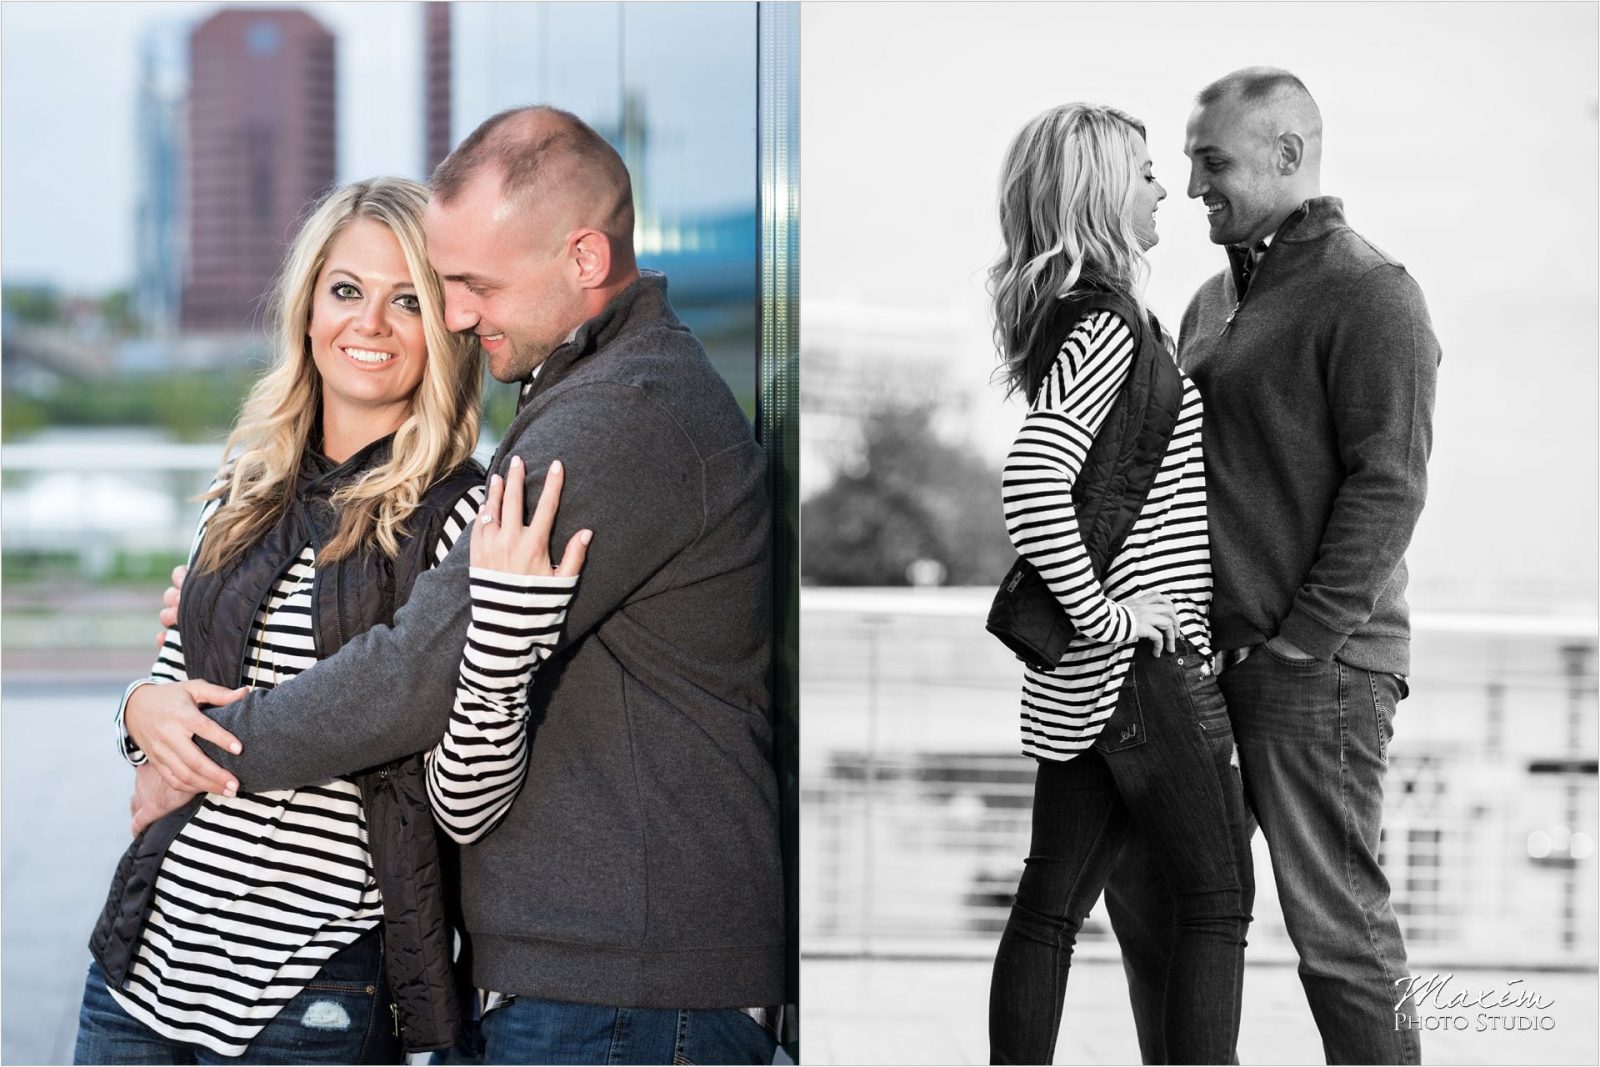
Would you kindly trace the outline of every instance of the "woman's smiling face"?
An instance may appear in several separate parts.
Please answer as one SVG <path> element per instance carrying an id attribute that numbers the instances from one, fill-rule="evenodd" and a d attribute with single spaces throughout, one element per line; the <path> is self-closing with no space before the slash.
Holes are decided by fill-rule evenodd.
<path id="1" fill-rule="evenodd" d="M 423 316 L 415 286 L 400 243 L 388 228 L 371 219 L 357 218 L 333 240 L 315 283 L 307 335 L 322 384 L 324 420 L 380 421 L 385 427 L 377 435 L 396 429 L 410 412 L 411 398 L 423 377 L 427 356 Z"/>

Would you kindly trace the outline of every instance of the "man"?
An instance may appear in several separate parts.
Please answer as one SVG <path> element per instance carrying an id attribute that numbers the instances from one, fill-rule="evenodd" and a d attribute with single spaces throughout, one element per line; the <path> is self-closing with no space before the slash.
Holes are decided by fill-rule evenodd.
<path id="1" fill-rule="evenodd" d="M 490 468 L 505 473 L 513 456 L 524 460 L 529 500 L 558 456 L 566 468 L 556 541 L 590 528 L 595 542 L 557 647 L 531 687 L 527 781 L 502 822 L 461 854 L 462 897 L 476 983 L 494 1005 L 482 1022 L 490 1062 L 769 1062 L 776 1043 L 760 1019 L 784 999 L 782 885 L 765 679 L 770 653 L 768 513 L 762 453 L 732 395 L 666 301 L 665 279 L 635 267 L 630 177 L 614 149 L 572 114 L 531 107 L 491 117 L 437 168 L 426 223 L 430 259 L 445 284 L 447 326 L 477 332 L 497 380 L 525 382 L 519 408 Z M 205 712 L 243 747 L 233 756 L 208 742 L 230 740 L 199 720 L 183 686 L 143 686 L 128 699 L 127 728 L 180 787 L 251 791 L 305 785 L 434 745 L 445 730 L 468 621 L 468 537 L 418 583 L 392 628 L 377 626 L 290 683 Z M 216 769 L 187 736 L 201 734 Z"/>
<path id="2" fill-rule="evenodd" d="M 1301 80 L 1284 70 L 1248 67 L 1203 89 L 1187 125 L 1185 151 L 1192 165 L 1187 195 L 1204 201 L 1212 242 L 1227 247 L 1231 268 L 1202 285 L 1182 319 L 1179 359 L 1205 396 L 1209 520 L 1214 577 L 1213 644 L 1235 734 L 1245 791 L 1268 845 L 1286 925 L 1300 958 L 1300 977 L 1330 1063 L 1417 1063 L 1418 1034 L 1395 1024 L 1407 971 L 1405 949 L 1378 859 L 1388 741 L 1409 668 L 1406 549 L 1423 505 L 1439 351 L 1419 288 L 1403 267 L 1349 228 L 1340 201 L 1320 194 L 1321 116 Z M 1108 892 L 1108 910 L 1123 948 L 1145 1062 L 1164 1062 L 1159 1009 L 1171 934 L 1169 908 L 1147 887 L 1161 883 L 1148 845 L 1126 851 Z"/>

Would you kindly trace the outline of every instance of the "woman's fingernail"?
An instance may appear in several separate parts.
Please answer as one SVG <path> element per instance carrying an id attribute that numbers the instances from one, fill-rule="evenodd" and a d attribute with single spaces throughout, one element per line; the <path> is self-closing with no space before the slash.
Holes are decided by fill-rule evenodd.
<path id="1" fill-rule="evenodd" d="M 225 795 L 229 797 L 234 797 L 237 793 L 237 782 L 233 781 L 229 781 L 226 786 L 225 791 Z"/>
<path id="2" fill-rule="evenodd" d="M 586 546 L 589 545 L 593 537 L 593 531 L 585 529 L 578 534 L 580 542 Z"/>
<path id="3" fill-rule="evenodd" d="M 236 741 L 229 745 L 229 751 L 237 756 L 242 750 L 241 745 Z"/>
<path id="4" fill-rule="evenodd" d="M 525 464 L 521 456 L 513 455 L 511 462 L 514 466 L 521 467 Z"/>
<path id="5" fill-rule="evenodd" d="M 495 487 L 499 485 L 502 480 L 502 476 L 497 473 L 492 475 L 490 481 L 491 487 Z"/>
<path id="6" fill-rule="evenodd" d="M 554 460 L 551 464 L 549 470 L 551 474 L 560 473 L 562 469 L 562 465 L 560 460 Z"/>

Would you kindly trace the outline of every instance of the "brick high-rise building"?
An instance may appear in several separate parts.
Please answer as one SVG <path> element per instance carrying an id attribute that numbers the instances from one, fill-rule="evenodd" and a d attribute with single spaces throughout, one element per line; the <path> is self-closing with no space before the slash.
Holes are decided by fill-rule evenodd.
<path id="1" fill-rule="evenodd" d="M 186 329 L 232 329 L 249 327 L 256 321 L 263 296 L 308 205 L 335 182 L 336 107 L 335 42 L 332 34 L 304 11 L 251 7 L 224 10 L 199 24 L 189 38 L 190 76 L 188 190 L 189 223 L 181 322 Z"/>
<path id="2" fill-rule="evenodd" d="M 428 176 L 453 147 L 451 132 L 452 98 L 451 92 L 452 68 L 451 3 L 438 1 L 424 6 L 424 140 L 424 177 Z"/>

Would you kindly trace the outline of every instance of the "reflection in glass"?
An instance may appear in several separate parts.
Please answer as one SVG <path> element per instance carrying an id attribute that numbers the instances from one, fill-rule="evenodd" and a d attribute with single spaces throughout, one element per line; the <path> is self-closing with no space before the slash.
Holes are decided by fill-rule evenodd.
<path id="1" fill-rule="evenodd" d="M 673 306 L 704 344 L 749 416 L 754 417 L 757 384 L 756 85 L 756 4 L 703 3 L 578 3 L 490 4 L 452 4 L 453 136 L 458 140 L 489 115 L 509 107 L 541 102 L 571 110 L 600 131 L 622 154 L 634 180 L 639 265 L 667 274 Z"/>

